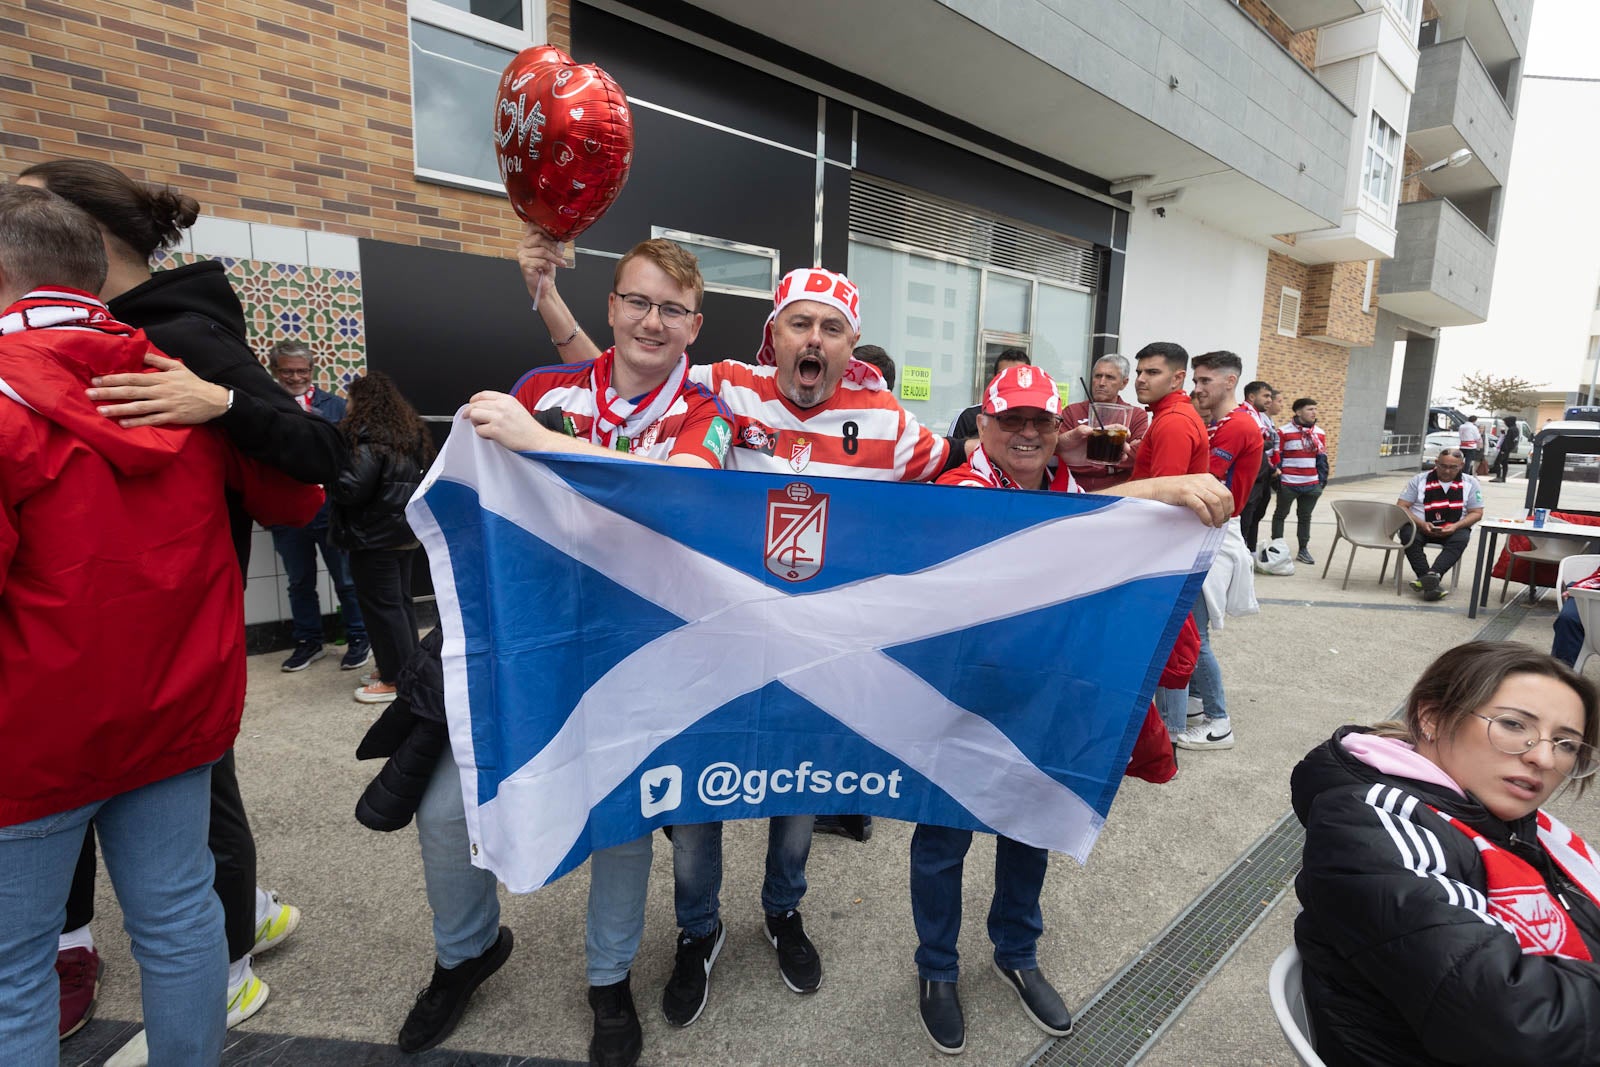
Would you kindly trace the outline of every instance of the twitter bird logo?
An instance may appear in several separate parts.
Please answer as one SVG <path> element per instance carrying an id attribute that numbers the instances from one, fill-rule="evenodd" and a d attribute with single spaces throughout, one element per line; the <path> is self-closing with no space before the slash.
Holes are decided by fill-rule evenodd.
<path id="1" fill-rule="evenodd" d="M 682 769 L 675 765 L 665 765 L 642 772 L 639 779 L 642 817 L 646 818 L 677 809 L 682 803 Z"/>

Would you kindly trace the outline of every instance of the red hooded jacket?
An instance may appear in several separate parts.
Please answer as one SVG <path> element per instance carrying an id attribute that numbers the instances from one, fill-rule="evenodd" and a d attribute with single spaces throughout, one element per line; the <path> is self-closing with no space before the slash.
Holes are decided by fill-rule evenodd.
<path id="1" fill-rule="evenodd" d="M 230 536 L 224 488 L 239 491 L 251 513 L 263 524 L 305 525 L 322 505 L 323 492 L 242 458 L 220 433 L 206 427 L 125 429 L 99 414 L 84 392 L 94 375 L 144 371 L 146 336 L 116 322 L 86 293 L 34 293 L 0 316 L 0 594 L 0 827 L 21 823 L 120 794 L 216 760 L 233 744 L 243 709 L 245 662 L 241 582 Z M 92 309 L 90 324 L 20 329 L 19 308 L 54 298 Z"/>

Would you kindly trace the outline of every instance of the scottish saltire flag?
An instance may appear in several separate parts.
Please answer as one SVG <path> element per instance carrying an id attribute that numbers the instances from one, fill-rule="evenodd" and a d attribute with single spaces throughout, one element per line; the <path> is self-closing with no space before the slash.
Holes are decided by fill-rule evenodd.
<path id="1" fill-rule="evenodd" d="M 1199 589 L 1219 537 L 1182 508 L 1116 498 L 710 471 L 598 458 L 513 453 L 478 437 L 461 417 L 407 512 L 429 555 L 441 618 L 449 728 L 461 775 L 474 859 L 516 891 L 531 891 L 579 865 L 592 851 L 636 838 L 658 826 L 801 813 L 856 813 L 992 831 L 1085 860 L 1113 800 L 1165 658 Z"/>

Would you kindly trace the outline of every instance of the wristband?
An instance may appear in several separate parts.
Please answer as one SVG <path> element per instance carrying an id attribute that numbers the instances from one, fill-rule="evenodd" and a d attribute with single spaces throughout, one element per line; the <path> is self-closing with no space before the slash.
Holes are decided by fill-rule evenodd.
<path id="1" fill-rule="evenodd" d="M 563 347 L 573 341 L 582 331 L 581 326 L 575 325 L 572 333 L 562 340 L 555 340 L 552 335 L 551 340 L 556 347 Z"/>
<path id="2" fill-rule="evenodd" d="M 227 391 L 227 395 L 224 414 L 231 411 L 234 403 L 234 390 L 230 388 Z"/>

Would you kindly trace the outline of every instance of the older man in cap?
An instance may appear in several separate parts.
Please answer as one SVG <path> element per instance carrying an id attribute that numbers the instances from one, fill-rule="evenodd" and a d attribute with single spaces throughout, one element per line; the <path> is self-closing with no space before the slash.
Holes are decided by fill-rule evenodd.
<path id="1" fill-rule="evenodd" d="M 961 919 L 963 867 L 973 832 L 968 830 L 919 823 L 912 838 L 910 884 L 913 916 L 919 941 L 915 957 L 919 978 L 919 1015 L 926 1033 L 940 1053 L 957 1054 L 965 1048 L 965 1024 L 956 984 L 959 971 L 958 940 Z M 1062 430 L 1057 386 L 1041 368 L 1017 365 L 1002 372 L 986 388 L 978 423 L 979 443 L 966 464 L 942 475 L 937 484 L 1010 489 L 1048 489 L 1065 492 L 1082 492 L 1065 465 L 1049 469 Z M 1037 967 L 1036 946 L 1043 929 L 1040 896 L 1048 861 L 1048 851 L 999 835 L 996 842 L 994 891 L 988 917 L 988 930 L 994 945 L 993 968 L 1016 994 L 1027 1017 L 1048 1035 L 1063 1036 L 1072 1032 L 1072 1017 L 1058 993 Z M 1186 503 L 1210 525 L 1222 525 L 1232 514 L 1233 498 L 1225 487 L 1208 473 L 1128 482 L 1100 491 L 1106 494 Z"/>

